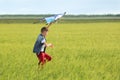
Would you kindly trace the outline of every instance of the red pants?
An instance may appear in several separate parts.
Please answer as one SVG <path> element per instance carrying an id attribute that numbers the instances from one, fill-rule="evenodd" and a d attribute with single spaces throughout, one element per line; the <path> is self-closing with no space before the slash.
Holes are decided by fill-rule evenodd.
<path id="1" fill-rule="evenodd" d="M 36 54 L 39 60 L 39 64 L 38 62 L 39 65 L 41 62 L 42 65 L 46 63 L 46 59 L 47 61 L 51 61 L 51 56 L 50 56 L 47 54 L 43 52 L 38 53 L 40 54 Z"/>

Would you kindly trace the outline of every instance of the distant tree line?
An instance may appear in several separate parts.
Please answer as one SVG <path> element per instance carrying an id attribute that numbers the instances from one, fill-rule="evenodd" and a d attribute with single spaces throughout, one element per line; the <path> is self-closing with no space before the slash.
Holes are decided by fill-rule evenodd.
<path id="1" fill-rule="evenodd" d="M 83 14 L 79 15 L 66 15 L 63 17 L 120 17 L 120 14 L 112 14 L 98 15 L 86 15 Z M 29 15 L 25 14 L 27 15 L 0 15 L 0 18 L 9 17 L 15 17 L 13 18 L 18 17 L 37 17 L 41 18 L 42 17 L 46 17 L 54 15 L 55 14 L 45 14 L 35 15 L 31 15 L 27 14 Z"/>

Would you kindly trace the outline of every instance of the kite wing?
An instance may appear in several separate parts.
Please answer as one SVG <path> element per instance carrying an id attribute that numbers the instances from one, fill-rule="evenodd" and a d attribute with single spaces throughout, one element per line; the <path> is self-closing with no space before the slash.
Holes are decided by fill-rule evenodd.
<path id="1" fill-rule="evenodd" d="M 53 16 L 49 17 L 45 18 L 45 19 L 47 23 L 48 24 L 55 21 L 55 17 Z"/>
<path id="2" fill-rule="evenodd" d="M 44 19 L 47 23 L 48 24 L 49 24 L 56 21 L 62 17 L 66 14 L 66 12 L 63 14 L 59 14 L 49 17 L 44 18 Z"/>
<path id="3" fill-rule="evenodd" d="M 64 14 L 60 14 L 56 15 L 55 20 L 57 20 L 64 16 L 66 13 L 65 11 Z"/>

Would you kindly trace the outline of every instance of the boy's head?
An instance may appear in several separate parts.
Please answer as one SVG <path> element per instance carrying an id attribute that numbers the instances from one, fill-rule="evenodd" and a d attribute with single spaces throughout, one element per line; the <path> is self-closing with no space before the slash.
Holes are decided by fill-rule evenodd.
<path id="1" fill-rule="evenodd" d="M 48 32 L 48 28 L 44 27 L 42 27 L 41 30 L 41 34 L 44 36 L 46 36 Z"/>

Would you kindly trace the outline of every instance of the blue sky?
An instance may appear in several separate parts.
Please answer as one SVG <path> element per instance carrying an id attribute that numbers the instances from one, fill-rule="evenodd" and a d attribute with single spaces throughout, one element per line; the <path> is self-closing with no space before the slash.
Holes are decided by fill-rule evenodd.
<path id="1" fill-rule="evenodd" d="M 120 0 L 0 0 L 0 14 L 53 14 L 62 13 L 66 11 L 69 14 L 111 14 L 111 13 L 115 14 L 120 13 Z"/>

